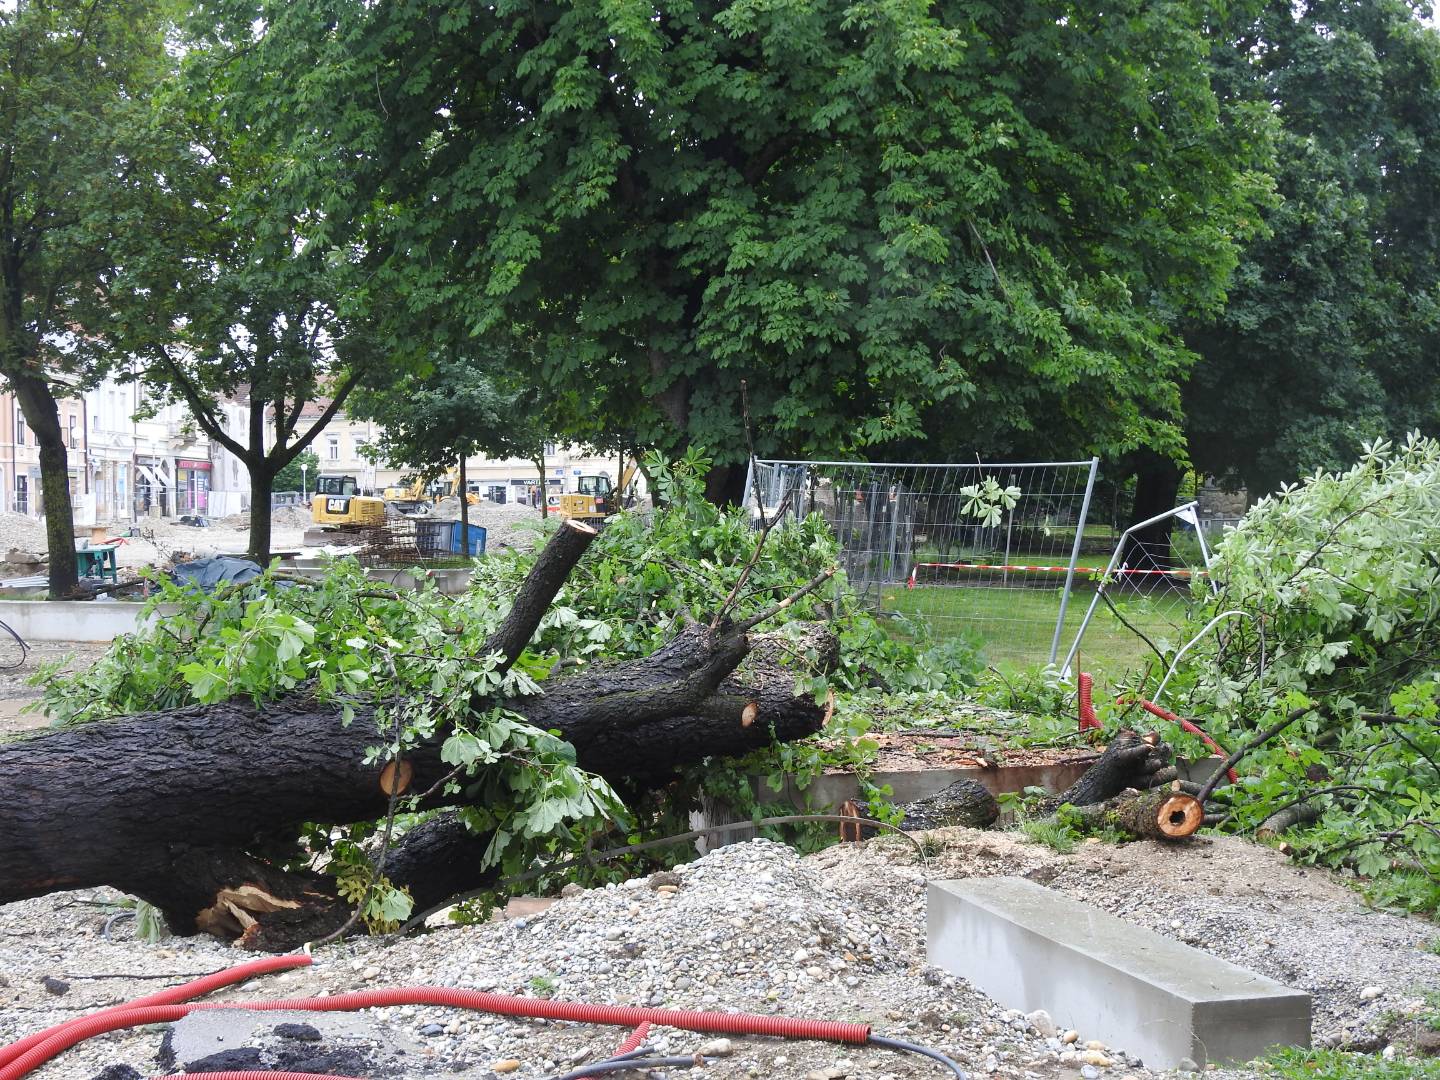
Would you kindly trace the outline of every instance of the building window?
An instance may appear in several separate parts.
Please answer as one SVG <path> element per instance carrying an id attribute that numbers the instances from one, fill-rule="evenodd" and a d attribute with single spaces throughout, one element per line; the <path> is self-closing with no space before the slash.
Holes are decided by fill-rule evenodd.
<path id="1" fill-rule="evenodd" d="M 71 450 L 78 448 L 78 442 L 76 433 L 77 423 L 77 417 L 72 414 L 68 417 L 68 446 Z"/>
<path id="2" fill-rule="evenodd" d="M 26 425 L 23 413 L 17 407 L 16 418 L 16 445 L 21 446 L 26 445 Z"/>
<path id="3" fill-rule="evenodd" d="M 28 477 L 18 474 L 15 478 L 15 503 L 14 508 L 17 513 L 28 513 Z"/>
<path id="4" fill-rule="evenodd" d="M 340 458 L 339 448 L 340 444 L 338 436 L 331 436 L 327 438 L 328 452 L 328 459 L 332 461 L 336 461 Z"/>
<path id="5" fill-rule="evenodd" d="M 543 447 L 543 454 L 547 457 L 553 457 L 557 452 L 557 445 L 552 442 L 546 442 Z"/>

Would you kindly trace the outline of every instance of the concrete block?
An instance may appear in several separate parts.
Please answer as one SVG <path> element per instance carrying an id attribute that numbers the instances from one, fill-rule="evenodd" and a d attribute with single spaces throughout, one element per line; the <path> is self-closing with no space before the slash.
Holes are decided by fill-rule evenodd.
<path id="1" fill-rule="evenodd" d="M 1183 1057 L 1198 1063 L 1248 1061 L 1276 1045 L 1310 1046 L 1311 996 L 1020 878 L 1001 877 L 930 882 L 928 893 L 928 959 L 931 964 L 961 977 L 1005 1006 L 1027 1012 L 1044 1008 L 1059 1026 L 1077 1029 L 1084 1040 L 1097 1039 L 1138 1057 L 1150 1068 L 1175 1068 Z"/>

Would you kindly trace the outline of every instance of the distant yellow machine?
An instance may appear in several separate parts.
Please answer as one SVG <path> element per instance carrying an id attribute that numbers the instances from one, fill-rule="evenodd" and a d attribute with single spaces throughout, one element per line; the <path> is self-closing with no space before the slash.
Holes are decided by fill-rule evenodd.
<path id="1" fill-rule="evenodd" d="M 383 499 L 360 495 L 355 476 L 321 475 L 316 482 L 315 492 L 311 498 L 312 521 L 315 526 L 331 529 L 359 528 L 384 524 L 386 519 L 385 503 Z"/>
<path id="2" fill-rule="evenodd" d="M 387 509 L 403 516 L 422 516 L 430 513 L 430 500 L 422 481 L 416 477 L 407 485 L 395 485 L 384 488 L 382 492 L 382 498 Z"/>
<path id="3" fill-rule="evenodd" d="M 590 521 L 599 521 L 619 511 L 624 493 L 633 479 L 639 465 L 633 459 L 625 466 L 618 485 L 612 486 L 608 475 L 583 475 L 577 478 L 577 492 L 560 495 L 558 510 L 562 517 Z"/>
<path id="4" fill-rule="evenodd" d="M 453 497 L 458 498 L 460 494 L 460 482 L 458 469 L 449 469 L 443 478 L 432 481 L 429 487 L 430 496 L 432 501 L 437 503 L 443 499 Z M 481 500 L 478 494 L 472 491 L 466 493 L 466 500 L 469 505 L 478 505 Z"/>

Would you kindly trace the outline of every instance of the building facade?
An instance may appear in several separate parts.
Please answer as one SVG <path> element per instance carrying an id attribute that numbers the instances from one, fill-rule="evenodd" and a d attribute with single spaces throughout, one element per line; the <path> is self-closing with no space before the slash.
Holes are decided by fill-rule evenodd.
<path id="1" fill-rule="evenodd" d="M 3 493 L 3 506 L 8 511 L 37 517 L 43 515 L 43 499 L 40 479 L 39 448 L 13 393 L 0 382 L 0 489 Z M 86 464 L 88 449 L 87 408 L 83 397 L 64 399 L 58 403 L 60 424 L 69 462 L 69 483 L 71 499 L 79 518 L 93 503 L 93 493 Z"/>
<path id="2" fill-rule="evenodd" d="M 70 497 L 76 525 L 142 523 L 147 519 L 188 515 L 220 517 L 249 511 L 250 477 L 244 462 L 202 433 L 185 405 L 155 400 L 140 382 L 108 379 L 95 387 L 59 401 L 60 420 L 69 458 Z M 44 514 L 38 448 L 13 394 L 0 381 L 0 507 L 37 518 Z M 309 445 L 319 459 L 319 473 L 353 475 L 363 491 L 376 493 L 400 484 L 411 470 L 370 460 L 365 448 L 378 442 L 380 433 L 373 422 L 352 419 L 341 414 L 333 418 Z M 537 505 L 543 488 L 537 463 L 526 459 L 494 459 L 477 456 L 466 460 L 468 489 L 495 502 L 525 502 Z M 605 474 L 615 482 L 623 464 L 579 446 L 551 444 L 545 448 L 544 494 L 555 495 L 576 491 L 580 476 Z M 249 401 L 243 394 L 221 403 L 216 413 L 227 433 L 243 444 L 248 439 Z M 307 404 L 296 427 L 296 438 L 306 434 L 330 404 L 324 399 Z M 273 421 L 266 423 L 267 450 L 273 449 Z"/>
<path id="3" fill-rule="evenodd" d="M 350 419 L 342 413 L 333 417 L 310 445 L 319 459 L 319 473 L 355 476 L 362 491 L 378 493 L 388 487 L 400 485 L 411 470 L 382 461 L 372 462 L 365 450 L 379 441 L 380 431 L 373 422 Z M 497 502 L 525 501 L 535 503 L 540 487 L 538 463 L 522 458 L 501 459 L 473 456 L 465 461 L 469 490 Z M 575 492 L 579 476 L 605 474 L 616 482 L 622 465 L 614 458 L 601 457 L 592 450 L 576 445 L 550 444 L 545 447 L 545 487 L 548 495 Z M 302 437 L 316 423 L 330 403 L 325 399 L 307 404 L 296 426 L 295 438 Z M 266 432 L 273 432 L 273 424 L 267 424 Z"/>
<path id="4" fill-rule="evenodd" d="M 145 518 L 209 513 L 209 476 L 212 468 L 209 441 L 200 437 L 185 407 L 174 403 L 154 404 L 139 383 L 112 380 L 58 401 L 60 421 L 69 459 L 69 482 L 72 511 L 77 525 L 133 523 Z M 0 489 L 5 510 L 34 517 L 44 516 L 38 449 L 13 393 L 0 382 Z"/>

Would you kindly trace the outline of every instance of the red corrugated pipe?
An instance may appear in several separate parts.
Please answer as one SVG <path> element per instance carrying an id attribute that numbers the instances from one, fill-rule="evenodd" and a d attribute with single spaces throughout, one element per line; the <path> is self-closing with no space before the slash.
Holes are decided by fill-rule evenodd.
<path id="1" fill-rule="evenodd" d="M 194 1002 L 142 1007 L 120 1007 L 64 1024 L 0 1069 L 0 1080 L 17 1080 L 68 1048 L 96 1035 L 124 1028 L 177 1021 L 195 1010 L 234 1009 L 316 1011 L 342 1011 L 403 1005 L 426 1005 L 463 1008 L 505 1015 L 589 1023 L 631 1026 L 644 1022 L 711 1034 L 779 1036 L 864 1045 L 870 1038 L 871 1025 L 741 1013 L 711 1013 L 686 1010 L 565 1002 L 443 987 L 406 987 L 348 993 L 322 998 L 287 999 L 246 1002 Z"/>
<path id="2" fill-rule="evenodd" d="M 642 1045 L 649 1032 L 652 1025 L 647 1021 L 639 1024 L 635 1029 L 615 1050 L 611 1057 L 619 1057 L 627 1054 L 635 1050 Z"/>
<path id="3" fill-rule="evenodd" d="M 1083 732 L 1092 729 L 1100 729 L 1102 725 L 1099 721 L 1093 707 L 1092 695 L 1093 689 L 1093 680 L 1090 674 L 1081 672 L 1078 677 L 1079 719 L 1079 731 Z"/>
<path id="4" fill-rule="evenodd" d="M 1196 735 L 1223 759 L 1230 755 L 1224 748 L 1195 723 L 1176 714 L 1146 699 L 1140 699 L 1139 703 L 1146 711 L 1159 718 L 1176 724 L 1184 730 Z M 1238 783 L 1238 775 L 1233 767 L 1226 771 L 1231 784 Z M 1117 700 L 1117 704 L 1127 704 L 1130 699 L 1122 698 Z"/>
<path id="5" fill-rule="evenodd" d="M 189 1000 L 221 988 L 243 982 L 253 977 L 313 964 L 312 958 L 309 954 L 297 953 L 262 958 L 121 1004 L 103 1009 L 84 1017 L 78 1017 L 21 1039 L 0 1049 L 0 1068 L 6 1066 L 27 1051 L 68 1028 L 105 1015 L 150 1006 L 167 1005 Z"/>

